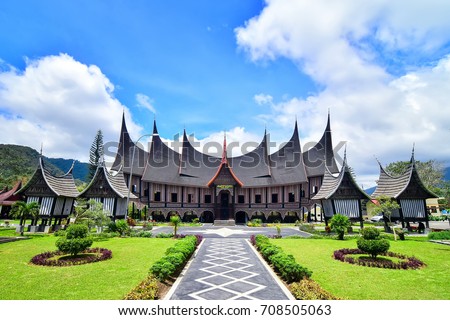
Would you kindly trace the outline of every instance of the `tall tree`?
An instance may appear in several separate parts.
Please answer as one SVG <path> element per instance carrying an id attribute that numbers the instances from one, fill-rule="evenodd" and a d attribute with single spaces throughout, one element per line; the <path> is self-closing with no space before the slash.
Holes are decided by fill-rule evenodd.
<path id="1" fill-rule="evenodd" d="M 90 149 L 89 170 L 88 176 L 88 180 L 92 179 L 98 166 L 100 158 L 103 157 L 103 134 L 101 130 L 99 128 Z"/>

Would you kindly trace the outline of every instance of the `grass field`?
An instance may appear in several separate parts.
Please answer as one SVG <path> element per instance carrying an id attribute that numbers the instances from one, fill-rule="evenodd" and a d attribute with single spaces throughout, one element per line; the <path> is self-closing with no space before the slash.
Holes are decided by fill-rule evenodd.
<path id="1" fill-rule="evenodd" d="M 343 248 L 356 248 L 356 240 L 347 240 L 341 241 L 329 239 L 277 239 L 272 241 L 294 256 L 299 263 L 313 271 L 312 278 L 318 282 L 322 287 L 342 299 L 363 300 L 409 300 L 413 299 L 424 300 L 450 300 L 450 246 L 432 243 L 421 240 L 391 241 L 391 251 L 417 257 L 428 265 L 424 268 L 419 270 L 396 270 L 364 267 L 341 262 L 333 259 L 332 255 L 335 250 Z"/>
<path id="2" fill-rule="evenodd" d="M 52 236 L 43 236 L 15 242 L 0 244 L 0 300 L 13 299 L 36 300 L 43 299 L 55 299 L 70 300 L 74 299 L 87 300 L 101 299 L 105 300 L 122 299 L 124 295 L 145 278 L 151 265 L 164 254 L 165 250 L 172 245 L 175 240 L 171 239 L 138 238 L 114 238 L 107 241 L 94 242 L 93 247 L 102 247 L 112 250 L 113 258 L 105 261 L 78 266 L 64 267 L 51 267 L 37 266 L 29 264 L 30 259 L 35 255 L 43 252 L 56 250 L 55 243 L 57 238 Z"/>

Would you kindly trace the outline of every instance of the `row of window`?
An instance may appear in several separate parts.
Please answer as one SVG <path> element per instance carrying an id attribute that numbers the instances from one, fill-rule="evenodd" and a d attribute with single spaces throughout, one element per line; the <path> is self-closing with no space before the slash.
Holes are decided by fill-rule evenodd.
<path id="1" fill-rule="evenodd" d="M 161 193 L 162 192 L 158 191 L 154 193 L 154 202 L 161 202 Z M 272 193 L 271 198 L 271 203 L 278 203 L 279 201 L 278 193 Z M 262 203 L 262 194 L 255 194 L 254 199 L 254 203 Z M 171 193 L 170 198 L 171 202 L 178 202 L 178 193 Z M 288 195 L 288 202 L 292 203 L 295 202 L 295 195 L 292 191 Z M 238 195 L 237 202 L 241 204 L 245 203 L 245 195 Z M 204 195 L 204 203 L 212 203 L 211 195 Z M 187 203 L 194 203 L 194 198 L 193 194 L 188 194 Z M 301 197 L 305 197 L 305 191 L 301 189 Z"/>

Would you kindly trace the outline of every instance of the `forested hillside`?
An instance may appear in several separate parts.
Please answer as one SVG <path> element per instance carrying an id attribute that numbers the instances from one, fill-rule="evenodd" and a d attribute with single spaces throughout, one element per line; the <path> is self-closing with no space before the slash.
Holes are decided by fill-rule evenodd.
<path id="1" fill-rule="evenodd" d="M 24 146 L 0 144 L 0 190 L 6 186 L 10 187 L 21 178 L 25 183 L 32 175 L 37 167 L 39 159 L 39 153 L 35 150 L 29 147 Z M 54 159 L 44 157 L 44 163 L 47 169 L 51 171 L 54 174 L 61 175 L 68 171 L 73 161 L 69 159 Z M 84 181 L 87 173 L 87 163 L 82 163 L 77 161 L 74 167 L 74 177 L 79 180 Z"/>

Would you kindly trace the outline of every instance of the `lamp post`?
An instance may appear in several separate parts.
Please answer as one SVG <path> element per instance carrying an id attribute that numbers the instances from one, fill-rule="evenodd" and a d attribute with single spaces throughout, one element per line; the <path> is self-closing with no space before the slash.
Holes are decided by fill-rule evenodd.
<path id="1" fill-rule="evenodd" d="M 130 173 L 128 187 L 128 192 L 126 205 L 125 220 L 127 219 L 128 215 L 129 204 L 131 189 L 132 177 L 133 169 L 133 165 L 135 154 L 136 149 L 137 145 L 142 138 L 148 136 L 152 136 L 152 134 L 144 134 L 137 139 L 133 146 L 133 151 L 131 160 Z"/>

